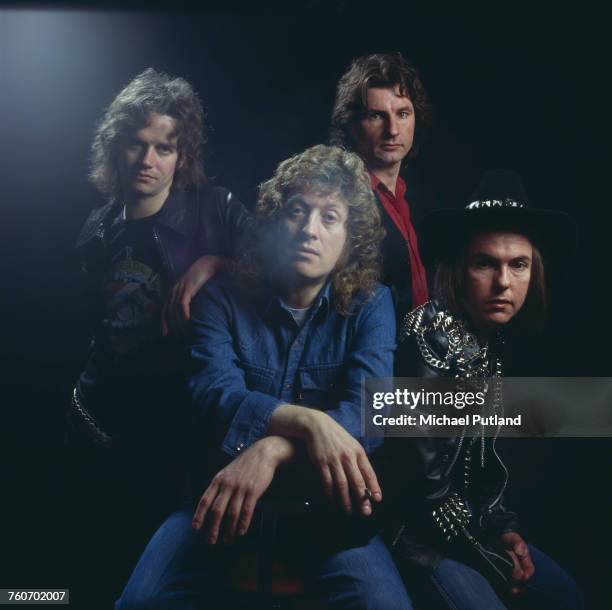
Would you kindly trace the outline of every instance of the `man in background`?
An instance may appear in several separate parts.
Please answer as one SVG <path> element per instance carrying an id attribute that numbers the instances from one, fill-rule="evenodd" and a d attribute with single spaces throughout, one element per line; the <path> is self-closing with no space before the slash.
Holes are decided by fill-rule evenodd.
<path id="1" fill-rule="evenodd" d="M 428 299 L 427 278 L 419 251 L 418 241 L 411 217 L 411 209 L 406 197 L 407 184 L 399 174 L 404 160 L 417 154 L 425 132 L 431 120 L 431 110 L 423 85 L 415 68 L 404 59 L 400 53 L 366 55 L 355 59 L 339 81 L 331 121 L 331 143 L 356 152 L 363 159 L 367 167 L 386 233 L 382 246 L 383 268 L 381 281 L 391 288 L 398 319 L 414 307 L 422 304 Z"/>

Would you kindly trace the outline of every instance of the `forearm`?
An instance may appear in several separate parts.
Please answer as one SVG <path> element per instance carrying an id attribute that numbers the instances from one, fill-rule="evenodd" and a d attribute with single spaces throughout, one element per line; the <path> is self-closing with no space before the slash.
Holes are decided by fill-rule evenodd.
<path id="1" fill-rule="evenodd" d="M 219 272 L 225 270 L 229 259 L 221 256 L 207 254 L 199 257 L 192 263 L 185 275 L 188 278 L 192 281 L 195 286 L 199 287 Z"/>
<path id="2" fill-rule="evenodd" d="M 297 451 L 296 446 L 294 441 L 278 435 L 271 435 L 261 439 L 254 444 L 258 446 L 266 457 L 271 461 L 275 468 L 281 465 L 292 461 L 295 456 Z"/>
<path id="3" fill-rule="evenodd" d="M 286 438 L 302 439 L 306 441 L 316 434 L 317 428 L 322 425 L 324 418 L 331 419 L 325 414 L 315 409 L 302 406 L 287 404 L 281 404 L 273 412 L 268 425 L 267 432 L 271 435 L 277 435 Z"/>

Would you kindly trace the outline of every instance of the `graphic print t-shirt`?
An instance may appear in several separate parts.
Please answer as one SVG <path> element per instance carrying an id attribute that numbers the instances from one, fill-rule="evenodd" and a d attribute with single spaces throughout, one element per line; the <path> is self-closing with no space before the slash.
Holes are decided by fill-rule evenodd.
<path id="1" fill-rule="evenodd" d="M 103 277 L 102 294 L 104 306 L 102 329 L 107 349 L 115 365 L 127 372 L 126 367 L 144 370 L 145 365 L 155 362 L 162 344 L 161 315 L 167 284 L 156 236 L 156 215 L 148 218 L 128 221 L 110 236 L 110 253 L 107 269 Z"/>

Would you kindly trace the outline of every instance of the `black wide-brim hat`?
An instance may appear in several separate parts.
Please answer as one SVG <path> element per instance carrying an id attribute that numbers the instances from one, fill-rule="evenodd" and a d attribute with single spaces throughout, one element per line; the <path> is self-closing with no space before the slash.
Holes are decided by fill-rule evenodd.
<path id="1" fill-rule="evenodd" d="M 511 231 L 526 235 L 547 260 L 561 260 L 572 254 L 577 241 L 577 228 L 575 223 L 567 213 L 556 210 L 531 208 L 520 175 L 510 170 L 492 170 L 484 173 L 466 208 L 441 209 L 434 211 L 424 217 L 419 237 L 420 249 L 424 259 L 429 263 L 455 257 L 459 248 L 473 235 L 484 232 Z"/>

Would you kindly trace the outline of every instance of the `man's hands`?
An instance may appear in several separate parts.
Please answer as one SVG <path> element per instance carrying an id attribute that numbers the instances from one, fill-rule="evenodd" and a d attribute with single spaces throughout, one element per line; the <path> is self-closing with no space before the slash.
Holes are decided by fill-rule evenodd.
<path id="1" fill-rule="evenodd" d="M 522 584 L 531 578 L 535 572 L 535 568 L 530 555 L 527 544 L 521 536 L 515 532 L 509 532 L 501 535 L 501 541 L 514 563 L 514 569 L 512 574 L 512 578 L 515 584 L 511 589 L 512 594 L 519 594 L 522 590 Z"/>
<path id="2" fill-rule="evenodd" d="M 354 504 L 363 515 L 368 516 L 372 511 L 371 501 L 380 502 L 383 496 L 376 475 L 362 446 L 347 431 L 328 415 L 318 410 L 292 405 L 281 405 L 273 413 L 268 430 L 271 433 L 304 438 L 310 459 L 320 472 L 325 491 L 330 497 L 337 496 L 347 514 L 352 512 Z"/>
<path id="3" fill-rule="evenodd" d="M 223 522 L 223 537 L 226 544 L 232 543 L 236 535 L 243 536 L 247 531 L 251 522 L 256 503 L 268 488 L 279 465 L 293 457 L 295 450 L 291 440 L 276 436 L 268 436 L 254 443 L 251 447 L 216 474 L 201 498 L 194 514 L 192 525 L 198 531 L 206 521 L 205 532 L 208 544 L 215 544 L 219 537 L 220 528 Z"/>
<path id="4" fill-rule="evenodd" d="M 209 544 L 216 544 L 222 526 L 224 543 L 231 543 L 237 535 L 245 535 L 250 525 L 256 504 L 272 482 L 278 465 L 295 457 L 295 448 L 293 441 L 286 437 L 304 438 L 310 458 L 320 472 L 324 487 L 329 496 L 338 496 L 347 514 L 352 512 L 354 503 L 363 515 L 370 515 L 372 511 L 371 501 L 381 502 L 382 494 L 376 475 L 362 446 L 332 418 L 320 411 L 293 405 L 282 405 L 274 411 L 268 430 L 270 435 L 259 440 L 246 451 L 217 473 L 201 498 L 194 514 L 192 525 L 197 531 L 205 524 L 205 533 Z"/>
<path id="5" fill-rule="evenodd" d="M 219 271 L 224 262 L 223 258 L 212 255 L 205 255 L 196 260 L 175 284 L 165 300 L 162 311 L 162 332 L 165 337 L 171 333 L 179 337 L 184 336 L 187 329 L 187 323 L 190 318 L 190 303 L 203 285 Z"/>

